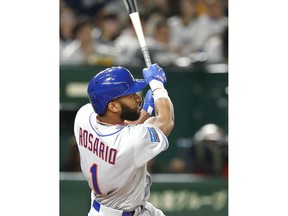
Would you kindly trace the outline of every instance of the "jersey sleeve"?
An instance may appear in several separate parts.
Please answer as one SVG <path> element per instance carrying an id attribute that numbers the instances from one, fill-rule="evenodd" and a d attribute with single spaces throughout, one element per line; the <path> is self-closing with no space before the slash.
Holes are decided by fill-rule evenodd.
<path id="1" fill-rule="evenodd" d="M 161 152 L 166 150 L 169 146 L 169 143 L 167 138 L 162 132 L 160 129 L 153 125 L 145 123 L 145 124 L 136 125 L 133 129 L 134 138 L 135 142 L 134 149 L 134 155 L 137 168 L 138 167 L 140 167 L 147 163 L 150 160 L 156 156 Z"/>

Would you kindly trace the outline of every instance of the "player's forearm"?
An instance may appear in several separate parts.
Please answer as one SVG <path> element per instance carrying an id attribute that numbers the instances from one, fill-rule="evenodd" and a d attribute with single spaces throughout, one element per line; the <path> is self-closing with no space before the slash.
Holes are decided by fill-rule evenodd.
<path id="1" fill-rule="evenodd" d="M 167 82 L 165 73 L 162 68 L 157 65 L 158 64 L 154 64 L 146 68 L 144 68 L 142 72 L 147 84 L 148 82 L 152 93 L 156 112 L 156 117 L 147 120 L 147 122 L 152 124 L 156 126 L 167 136 L 169 135 L 174 127 L 174 108 L 167 91 L 163 85 Z"/>
<path id="2" fill-rule="evenodd" d="M 171 98 L 160 98 L 155 101 L 156 116 L 147 120 L 146 122 L 152 124 L 156 126 L 167 136 L 170 134 L 174 127 L 174 110 L 173 105 L 170 99 Z"/>
<path id="3" fill-rule="evenodd" d="M 153 93 L 154 103 L 155 104 L 156 116 L 157 122 L 156 120 L 155 124 L 167 137 L 169 135 L 174 127 L 174 110 L 173 105 L 168 95 L 168 91 L 165 88 L 162 82 L 160 82 L 157 80 L 152 80 L 149 84 L 151 89 Z"/>
<path id="4" fill-rule="evenodd" d="M 174 127 L 174 110 L 173 105 L 170 99 L 171 98 L 159 98 L 159 99 L 155 101 L 156 117 L 160 119 L 161 119 L 161 124 L 159 127 L 166 136 L 167 136 L 170 134 Z"/>

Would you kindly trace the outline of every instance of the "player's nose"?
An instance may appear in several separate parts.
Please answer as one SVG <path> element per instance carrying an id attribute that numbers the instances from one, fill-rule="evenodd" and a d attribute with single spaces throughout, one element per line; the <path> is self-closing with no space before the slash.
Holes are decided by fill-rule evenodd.
<path id="1" fill-rule="evenodd" d="M 136 93 L 134 93 L 134 99 L 138 102 L 140 102 L 142 99 L 142 97 Z"/>
<path id="2" fill-rule="evenodd" d="M 136 93 L 134 93 L 134 98 L 136 102 L 137 103 L 141 106 L 142 105 L 142 101 L 143 101 L 141 96 Z"/>

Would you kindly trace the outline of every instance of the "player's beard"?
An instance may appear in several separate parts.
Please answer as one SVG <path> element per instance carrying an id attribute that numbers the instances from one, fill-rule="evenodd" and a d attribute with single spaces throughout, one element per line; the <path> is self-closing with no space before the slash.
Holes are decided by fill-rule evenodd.
<path id="1" fill-rule="evenodd" d="M 123 120 L 134 121 L 139 119 L 140 115 L 140 110 L 142 109 L 138 110 L 137 106 L 135 109 L 133 109 L 122 103 L 121 102 L 122 113 L 121 111 L 120 118 Z"/>

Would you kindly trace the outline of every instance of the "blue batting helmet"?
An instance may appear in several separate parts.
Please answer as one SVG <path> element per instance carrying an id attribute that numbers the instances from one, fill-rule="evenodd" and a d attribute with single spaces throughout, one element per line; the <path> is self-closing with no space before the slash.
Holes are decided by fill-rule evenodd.
<path id="1" fill-rule="evenodd" d="M 119 97 L 135 93 L 145 88 L 147 84 L 144 79 L 134 79 L 134 78 L 128 69 L 118 66 L 120 67 L 114 67 L 108 68 L 100 72 L 95 76 L 91 80 L 88 86 L 87 90 L 90 102 L 92 105 L 95 112 L 99 114 L 104 114 L 107 104 L 112 100 Z"/>

